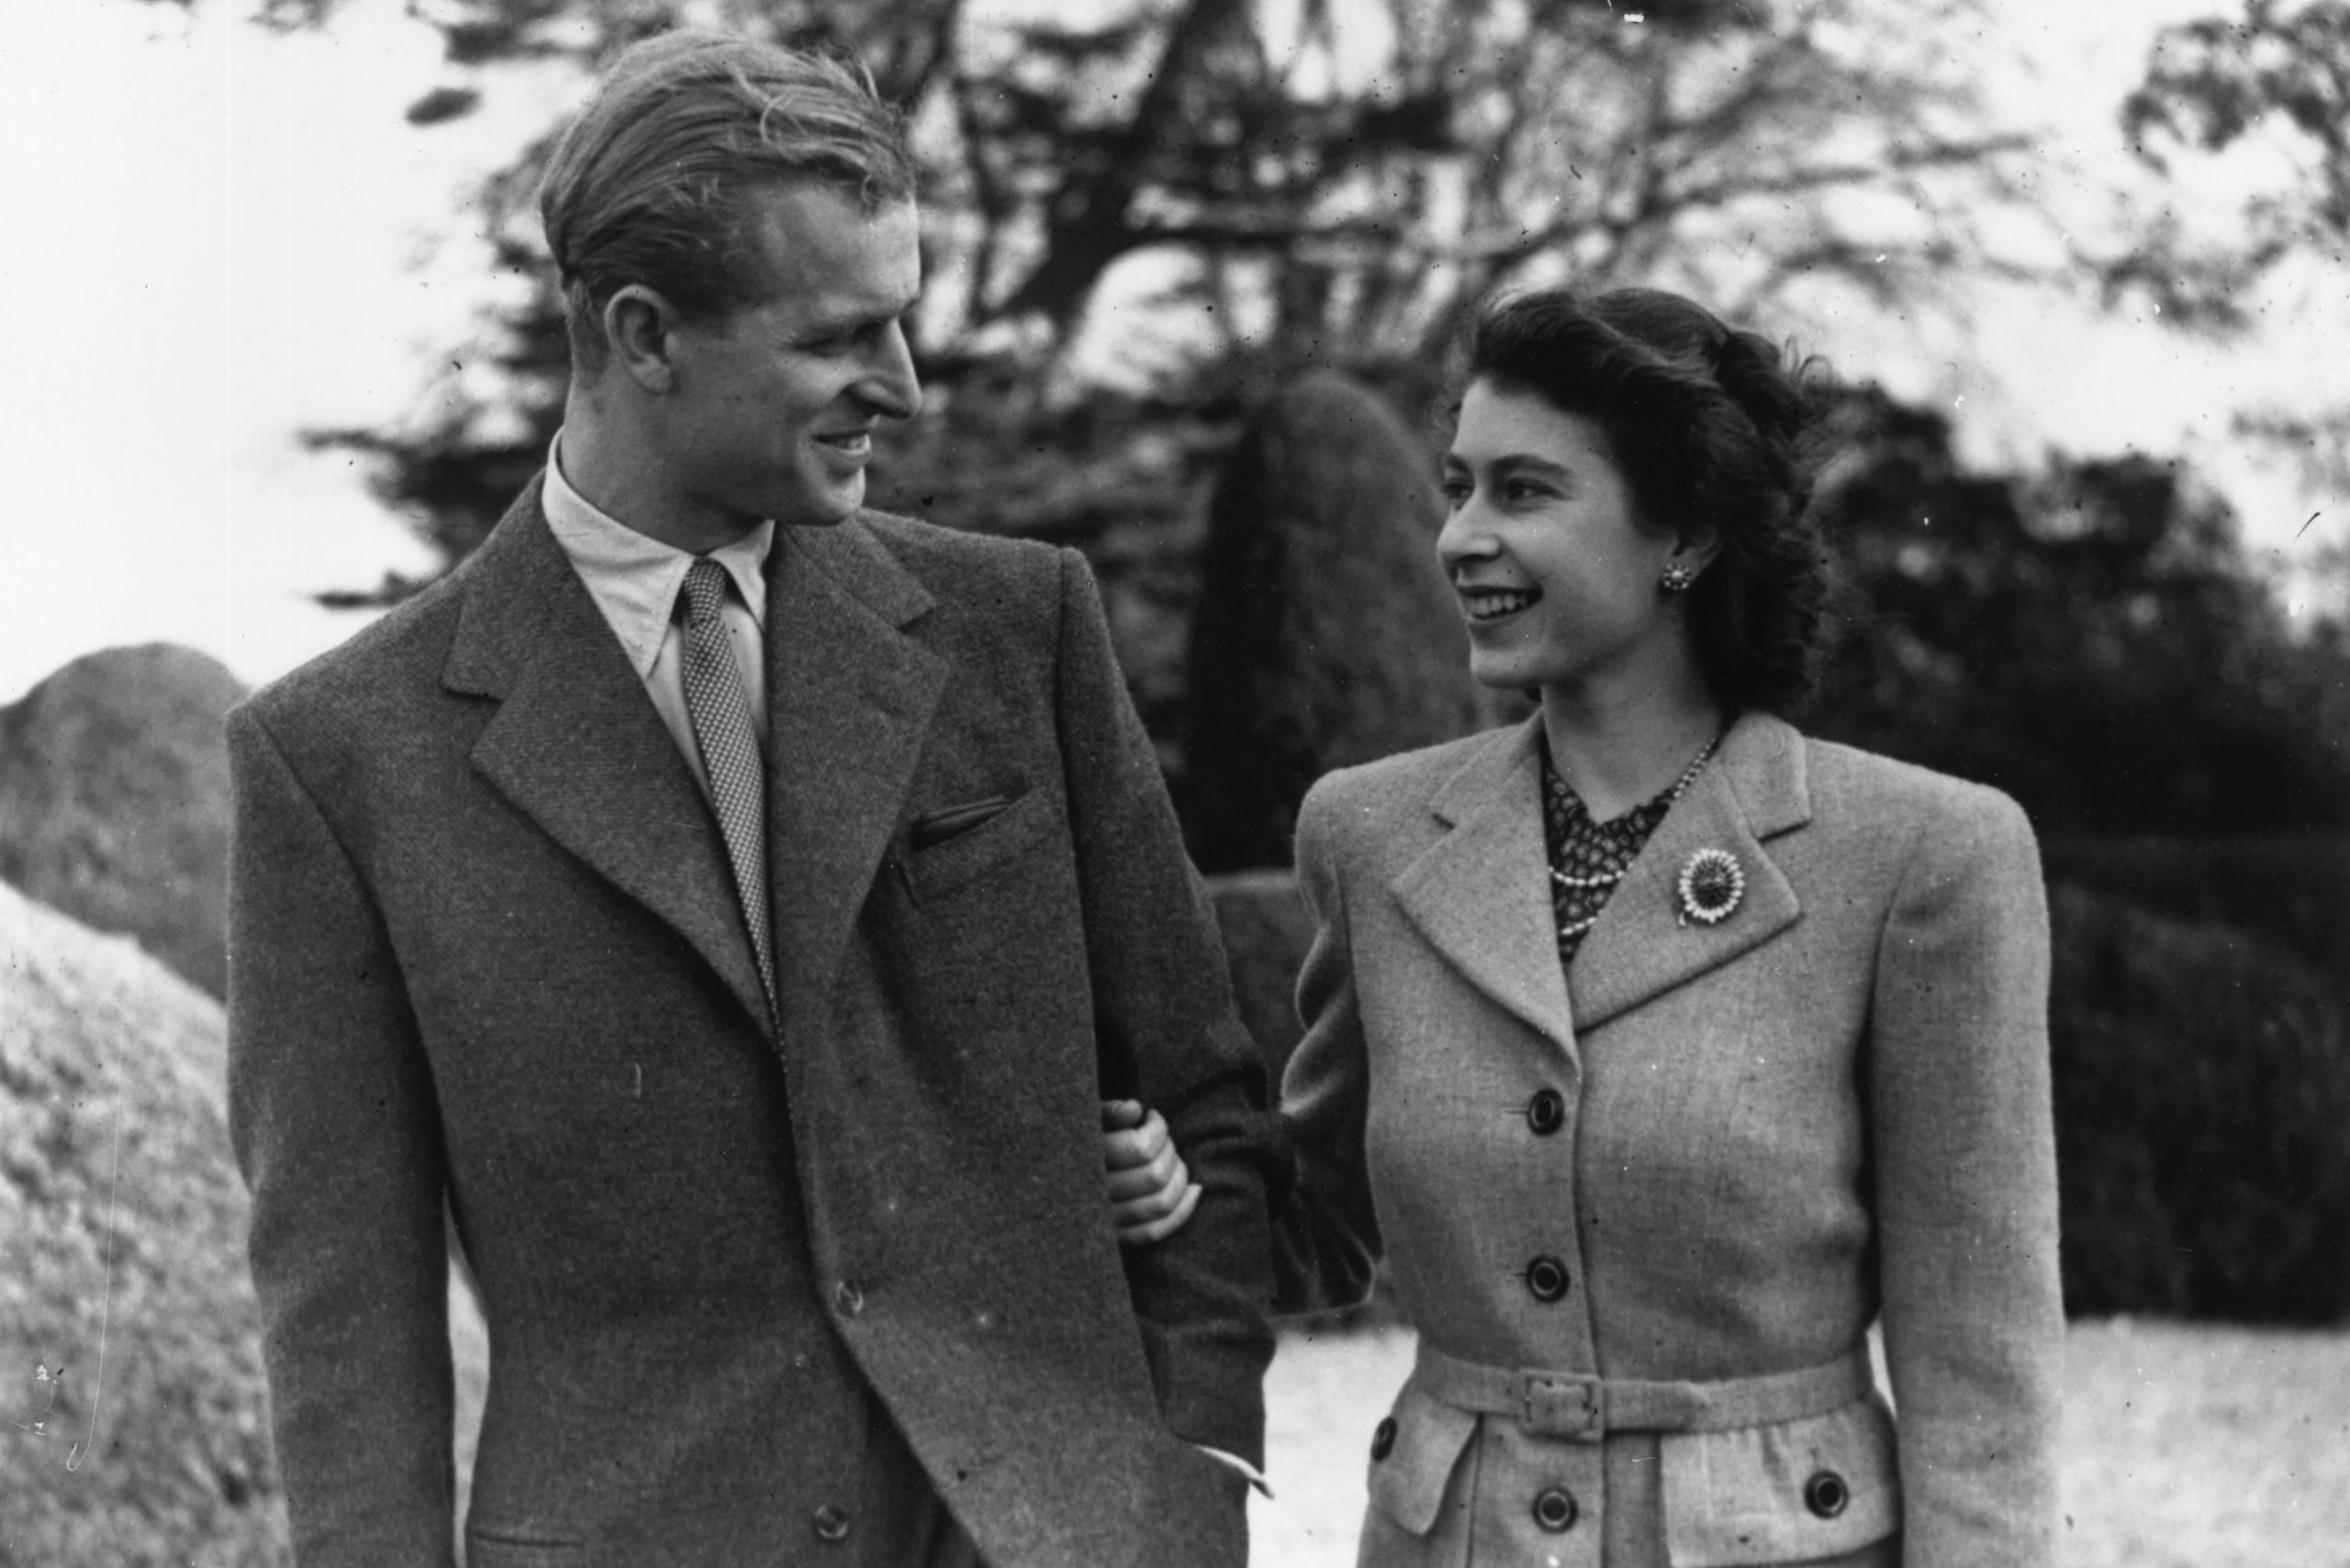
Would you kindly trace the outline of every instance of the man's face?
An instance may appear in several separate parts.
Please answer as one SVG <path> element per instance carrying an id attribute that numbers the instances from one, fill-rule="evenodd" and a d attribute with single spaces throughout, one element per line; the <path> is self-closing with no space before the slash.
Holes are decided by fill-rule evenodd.
<path id="1" fill-rule="evenodd" d="M 862 503 L 872 431 L 879 420 L 908 418 L 920 408 L 920 391 L 901 324 L 921 287 L 917 212 L 912 201 L 892 203 L 868 214 L 851 195 L 802 182 L 751 193 L 744 197 L 767 295 L 722 319 L 674 327 L 669 339 L 675 393 L 661 401 L 656 439 L 673 498 L 694 521 L 722 534 L 736 533 L 771 517 L 779 524 L 827 525 L 847 519 Z"/>

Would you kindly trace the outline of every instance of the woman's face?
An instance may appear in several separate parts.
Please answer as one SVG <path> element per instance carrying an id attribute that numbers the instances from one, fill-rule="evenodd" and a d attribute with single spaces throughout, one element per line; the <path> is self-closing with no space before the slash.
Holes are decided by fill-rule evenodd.
<path id="1" fill-rule="evenodd" d="M 1619 683 L 1631 692 L 1694 673 L 1694 656 L 1677 606 L 1658 586 L 1668 558 L 1700 567 L 1711 552 L 1684 548 L 1671 531 L 1651 528 L 1611 455 L 1604 430 L 1588 418 L 1559 409 L 1539 395 L 1480 380 L 1467 387 L 1445 465 L 1443 486 L 1449 510 L 1437 547 L 1462 610 L 1472 644 L 1471 673 L 1487 687 L 1596 690 Z"/>

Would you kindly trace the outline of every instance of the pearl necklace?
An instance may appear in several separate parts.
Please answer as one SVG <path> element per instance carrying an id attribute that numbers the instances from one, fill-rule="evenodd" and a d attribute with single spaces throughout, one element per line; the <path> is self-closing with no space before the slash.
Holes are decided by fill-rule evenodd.
<path id="1" fill-rule="evenodd" d="M 1686 793 L 1728 732 L 1718 730 L 1695 756 L 1666 792 L 1665 801 L 1667 812 Z M 1612 870 L 1580 876 L 1551 868 L 1550 875 L 1561 886 L 1580 890 L 1614 887 L 1628 873 L 1629 864 Z M 1561 938 L 1579 936 L 1596 924 L 1597 913 L 1560 926 L 1559 934 Z"/>

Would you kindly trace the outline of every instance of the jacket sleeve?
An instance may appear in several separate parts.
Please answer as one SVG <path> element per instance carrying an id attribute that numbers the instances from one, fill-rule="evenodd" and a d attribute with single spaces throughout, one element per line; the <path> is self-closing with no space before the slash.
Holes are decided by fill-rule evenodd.
<path id="1" fill-rule="evenodd" d="M 1869 1075 L 1886 1349 L 1896 1404 L 1904 1504 L 1904 1562 L 1912 1568 L 1950 1568 L 1993 1562 L 2024 1568 L 2053 1562 L 2056 1511 L 2054 1461 L 2063 1336 L 2047 1027 L 2049 940 L 2044 891 L 2035 843 L 2024 814 L 2004 796 L 1972 790 L 1963 809 L 1927 824 L 1909 854 L 1881 941 L 1873 1003 Z"/>
<path id="2" fill-rule="evenodd" d="M 1260 1055 L 1237 1017 L 1219 933 L 1203 884 L 1185 854 L 1154 750 L 1124 689 L 1095 584 L 1080 555 L 1062 552 L 1057 714 L 1080 879 L 1103 1095 L 1136 1098 L 1160 1111 L 1203 1194 L 1190 1223 L 1158 1246 L 1123 1249 L 1127 1279 L 1163 1417 L 1175 1435 L 1262 1465 L 1262 1377 L 1273 1349 L 1265 1314 L 1270 1290 L 1266 1182 L 1275 1141 Z"/>
<path id="3" fill-rule="evenodd" d="M 433 1092 L 385 926 L 344 845 L 250 705 L 229 720 L 233 786 L 228 1092 L 233 1149 L 252 1199 L 249 1254 L 261 1311 L 277 1458 L 302 1568 L 352 1563 L 453 1562 L 453 1387 L 447 1326 L 442 1148 Z"/>
<path id="4" fill-rule="evenodd" d="M 1355 1305 L 1369 1294 L 1382 1242 L 1371 1195 L 1366 1156 L 1369 1076 L 1343 892 L 1330 840 L 1328 790 L 1318 784 L 1301 806 L 1294 850 L 1300 890 L 1315 928 L 1297 988 L 1298 1012 L 1305 1031 L 1289 1063 L 1281 1091 L 1281 1114 L 1294 1166 L 1294 1181 L 1275 1221 L 1276 1310 L 1286 1314 Z"/>

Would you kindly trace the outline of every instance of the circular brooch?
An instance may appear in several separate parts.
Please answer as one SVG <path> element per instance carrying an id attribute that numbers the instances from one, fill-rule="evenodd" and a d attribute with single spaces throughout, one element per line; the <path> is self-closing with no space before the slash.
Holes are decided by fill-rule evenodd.
<path id="1" fill-rule="evenodd" d="M 1727 918 L 1741 901 L 1745 888 L 1744 871 L 1734 856 L 1720 848 L 1709 847 L 1694 852 L 1684 865 L 1677 880 L 1677 903 L 1682 924 L 1694 921 L 1710 927 Z"/>

